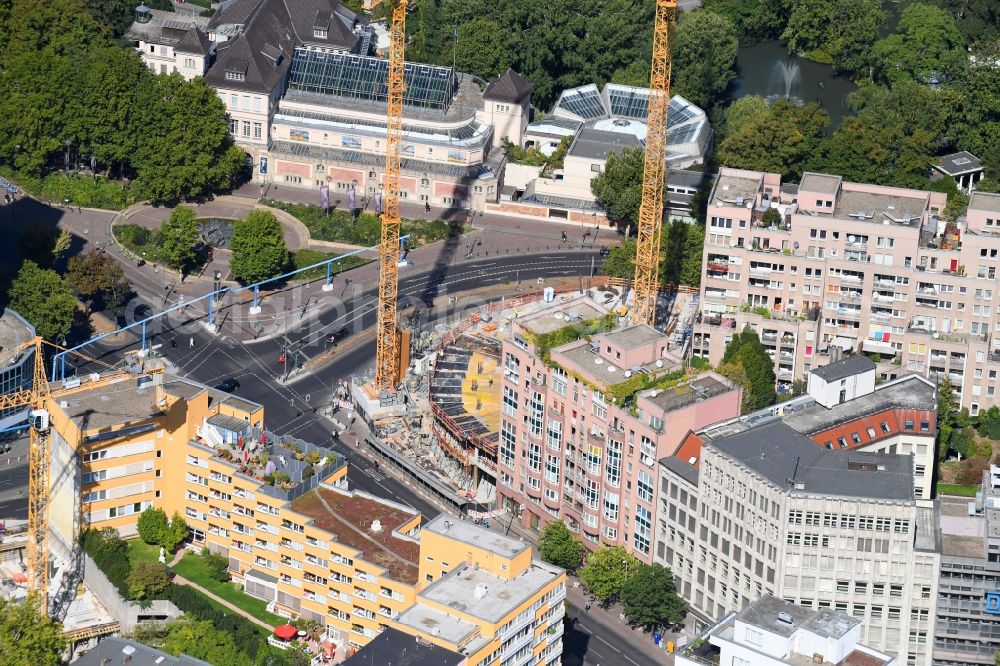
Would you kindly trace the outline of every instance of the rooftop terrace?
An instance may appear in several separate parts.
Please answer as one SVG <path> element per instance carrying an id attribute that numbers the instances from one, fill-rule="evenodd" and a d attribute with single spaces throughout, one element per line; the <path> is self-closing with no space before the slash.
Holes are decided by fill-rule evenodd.
<path id="1" fill-rule="evenodd" d="M 588 297 L 579 297 L 562 304 L 556 303 L 549 304 L 551 307 L 518 319 L 517 324 L 523 329 L 539 335 L 549 333 L 574 323 L 598 318 L 603 316 L 607 313 L 607 309 Z"/>
<path id="2" fill-rule="evenodd" d="M 717 376 L 709 375 L 702 375 L 697 378 L 682 384 L 664 389 L 654 389 L 640 394 L 640 397 L 651 402 L 658 408 L 666 412 L 676 411 L 692 404 L 727 393 L 735 388 L 729 381 Z"/>
<path id="3" fill-rule="evenodd" d="M 389 577 L 412 586 L 418 581 L 419 544 L 413 539 L 397 536 L 394 532 L 408 523 L 418 514 L 359 493 L 348 493 L 321 486 L 291 502 L 291 509 L 312 519 L 315 526 L 335 536 L 337 541 L 362 553 L 364 559 L 385 569 Z M 375 532 L 372 527 L 375 520 L 380 522 L 381 529 Z"/>

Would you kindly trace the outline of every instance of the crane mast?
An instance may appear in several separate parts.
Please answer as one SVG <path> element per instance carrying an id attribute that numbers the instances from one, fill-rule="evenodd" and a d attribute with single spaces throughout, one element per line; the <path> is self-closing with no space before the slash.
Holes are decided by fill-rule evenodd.
<path id="1" fill-rule="evenodd" d="M 396 0 L 392 11 L 387 88 L 387 124 L 384 210 L 381 225 L 379 288 L 377 319 L 377 352 L 375 374 L 375 386 L 380 389 L 393 389 L 399 380 L 400 343 L 397 325 L 398 264 L 400 259 L 399 177 L 400 173 L 400 146 L 402 138 L 403 100 L 405 90 L 404 63 L 405 24 L 407 0 Z"/>
<path id="2" fill-rule="evenodd" d="M 659 287 L 660 246 L 662 226 L 666 151 L 667 145 L 667 115 L 670 98 L 670 68 L 669 29 L 677 8 L 677 0 L 656 0 L 650 80 L 650 93 L 648 107 L 641 201 L 638 224 L 634 283 L 635 293 L 631 319 L 632 323 L 654 325 L 656 320 L 656 305 Z"/>

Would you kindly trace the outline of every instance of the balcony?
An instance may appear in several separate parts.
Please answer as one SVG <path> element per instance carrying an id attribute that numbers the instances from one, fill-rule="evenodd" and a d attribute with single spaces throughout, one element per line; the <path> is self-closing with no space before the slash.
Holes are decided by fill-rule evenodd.
<path id="1" fill-rule="evenodd" d="M 871 311 L 869 317 L 870 321 L 877 322 L 891 322 L 892 318 L 892 314 L 884 312 L 876 311 Z"/>
<path id="2" fill-rule="evenodd" d="M 724 301 L 726 298 L 726 291 L 716 290 L 714 291 L 706 289 L 704 296 L 705 300 L 714 301 Z"/>
<path id="3" fill-rule="evenodd" d="M 839 280 L 841 284 L 847 284 L 860 285 L 864 282 L 862 276 L 855 275 L 849 274 L 841 274 Z"/>

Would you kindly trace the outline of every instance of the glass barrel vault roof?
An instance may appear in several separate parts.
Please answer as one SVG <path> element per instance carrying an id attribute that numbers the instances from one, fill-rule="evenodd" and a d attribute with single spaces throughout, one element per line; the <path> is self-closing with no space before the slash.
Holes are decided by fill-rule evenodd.
<path id="1" fill-rule="evenodd" d="M 320 94 L 349 99 L 385 103 L 387 98 L 388 59 L 339 53 L 332 54 L 297 47 L 292 61 L 288 87 L 291 91 Z M 408 106 L 446 111 L 456 90 L 457 82 L 452 68 L 412 63 L 406 63 L 404 72 L 406 88 L 404 103 Z"/>

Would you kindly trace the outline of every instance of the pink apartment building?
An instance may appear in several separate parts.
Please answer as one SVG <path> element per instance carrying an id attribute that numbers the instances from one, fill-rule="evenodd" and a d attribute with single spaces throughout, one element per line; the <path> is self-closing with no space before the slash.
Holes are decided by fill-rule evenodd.
<path id="1" fill-rule="evenodd" d="M 551 519 L 561 519 L 592 548 L 601 543 L 625 546 L 643 561 L 650 561 L 658 460 L 674 453 L 688 431 L 739 415 L 741 390 L 723 377 L 711 372 L 683 377 L 681 359 L 666 335 L 647 325 L 630 326 L 553 348 L 547 363 L 532 340 L 580 319 L 604 315 L 592 300 L 578 299 L 514 321 L 511 339 L 503 342 L 502 410 L 497 455 L 497 503 L 520 504 L 522 525 L 536 529 Z M 648 378 L 676 378 L 667 388 L 641 390 L 625 397 L 622 386 L 640 374 Z"/>
<path id="2" fill-rule="evenodd" d="M 780 175 L 723 168 L 712 192 L 707 213 L 700 314 L 693 331 L 693 353 L 717 363 L 734 331 L 751 325 L 773 357 L 779 387 L 786 388 L 813 369 L 837 359 L 843 351 L 854 350 L 878 358 L 878 374 L 885 380 L 915 372 L 933 379 L 947 375 L 956 386 L 962 402 L 973 414 L 1000 401 L 996 391 L 1000 360 L 1000 286 L 996 280 L 1000 254 L 1000 195 L 975 192 L 964 218 L 948 224 L 941 217 L 947 198 L 941 193 L 843 182 L 840 176 L 806 173 L 799 185 L 781 185 Z"/>

